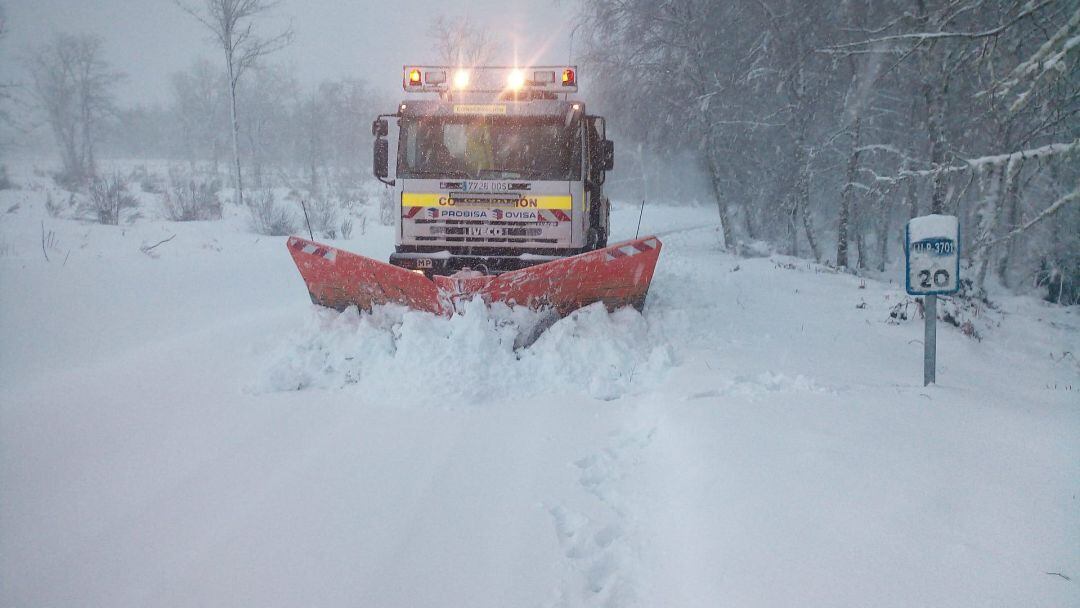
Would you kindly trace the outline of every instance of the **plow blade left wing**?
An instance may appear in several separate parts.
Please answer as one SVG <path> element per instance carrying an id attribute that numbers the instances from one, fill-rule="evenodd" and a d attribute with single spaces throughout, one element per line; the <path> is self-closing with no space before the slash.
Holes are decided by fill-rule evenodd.
<path id="1" fill-rule="evenodd" d="M 418 310 L 436 313 L 441 313 L 440 302 L 435 284 L 421 274 L 345 251 L 296 237 L 289 237 L 288 248 L 307 286 L 313 303 L 342 311 L 352 304 L 366 311 L 379 304 L 396 303 Z"/>

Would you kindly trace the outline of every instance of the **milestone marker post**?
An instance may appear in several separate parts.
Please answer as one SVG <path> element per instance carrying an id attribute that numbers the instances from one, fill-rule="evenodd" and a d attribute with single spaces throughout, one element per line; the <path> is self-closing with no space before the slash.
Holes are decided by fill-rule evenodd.
<path id="1" fill-rule="evenodd" d="M 906 226 L 905 237 L 906 271 L 905 284 L 908 295 L 924 296 L 925 325 L 924 330 L 924 386 L 936 382 L 936 342 L 937 296 L 956 293 L 959 288 L 959 238 L 958 221 L 955 216 L 929 215 L 911 219 Z"/>
<path id="2" fill-rule="evenodd" d="M 937 295 L 929 295 L 924 298 L 925 321 L 924 332 L 924 387 L 932 383 L 936 383 L 936 321 L 937 317 L 936 310 Z"/>

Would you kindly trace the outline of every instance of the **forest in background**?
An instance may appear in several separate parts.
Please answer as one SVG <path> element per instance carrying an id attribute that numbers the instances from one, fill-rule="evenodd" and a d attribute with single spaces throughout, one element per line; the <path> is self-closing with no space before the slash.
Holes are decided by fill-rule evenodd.
<path id="1" fill-rule="evenodd" d="M 903 226 L 908 218 L 930 213 L 956 214 L 961 219 L 962 243 L 972 295 L 984 294 L 989 281 L 1011 288 L 1037 285 L 1047 289 L 1050 300 L 1075 303 L 1080 296 L 1080 3 L 1075 0 L 856 0 L 808 5 L 796 0 L 663 0 L 584 0 L 581 13 L 588 71 L 600 90 L 592 89 L 622 136 L 620 166 L 619 180 L 637 179 L 636 189 L 646 197 L 689 196 L 705 185 L 717 207 L 727 245 L 732 251 L 762 240 L 783 252 L 854 270 L 885 270 L 901 251 Z M 689 180 L 681 164 L 690 160 L 703 180 Z"/>

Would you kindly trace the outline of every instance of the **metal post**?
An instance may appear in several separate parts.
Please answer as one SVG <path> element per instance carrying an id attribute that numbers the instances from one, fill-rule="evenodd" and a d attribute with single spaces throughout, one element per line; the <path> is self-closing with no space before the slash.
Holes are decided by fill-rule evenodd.
<path id="1" fill-rule="evenodd" d="M 936 309 L 937 295 L 927 295 L 924 299 L 925 325 L 924 334 L 924 387 L 932 383 L 936 383 L 936 320 L 937 320 Z"/>

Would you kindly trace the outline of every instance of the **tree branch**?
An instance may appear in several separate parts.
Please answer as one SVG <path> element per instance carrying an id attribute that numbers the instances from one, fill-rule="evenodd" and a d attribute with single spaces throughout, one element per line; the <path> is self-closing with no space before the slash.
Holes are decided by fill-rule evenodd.
<path id="1" fill-rule="evenodd" d="M 1009 240 L 1049 217 L 1057 213 L 1067 205 L 1073 202 L 1080 200 L 1080 187 L 1070 193 L 1063 196 L 1041 212 L 1028 222 L 997 238 L 993 239 L 986 243 L 985 247 L 990 247 L 1000 242 Z"/>
<path id="2" fill-rule="evenodd" d="M 999 35 L 1020 21 L 1054 2 L 1056 0 L 1044 0 L 1036 5 L 1030 6 L 1008 22 L 991 29 L 978 32 L 926 32 L 891 35 L 849 43 L 824 47 L 824 50 L 839 51 L 846 49 L 870 46 L 886 42 L 903 41 L 911 41 L 920 42 L 931 40 L 962 38 L 973 40 L 987 38 Z"/>

